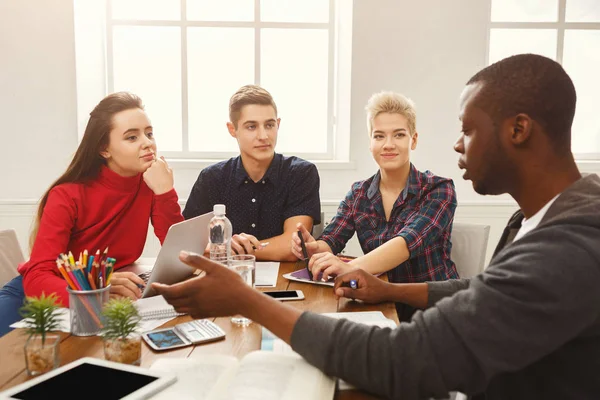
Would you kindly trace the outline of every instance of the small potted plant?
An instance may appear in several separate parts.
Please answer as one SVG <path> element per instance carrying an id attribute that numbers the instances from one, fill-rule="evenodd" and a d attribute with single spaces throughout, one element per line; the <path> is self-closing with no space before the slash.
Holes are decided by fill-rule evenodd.
<path id="1" fill-rule="evenodd" d="M 27 372 L 29 376 L 39 375 L 49 371 L 59 366 L 59 350 L 60 336 L 55 334 L 48 334 L 48 332 L 59 330 L 60 322 L 60 314 L 58 301 L 55 293 L 48 296 L 43 293 L 40 297 L 27 297 L 20 311 L 26 325 L 26 331 L 29 335 L 25 345 L 25 355 Z"/>
<path id="2" fill-rule="evenodd" d="M 137 329 L 141 318 L 136 308 L 129 298 L 116 298 L 107 302 L 103 309 L 104 323 L 103 334 L 105 359 L 131 365 L 140 365 L 141 359 L 141 337 Z"/>

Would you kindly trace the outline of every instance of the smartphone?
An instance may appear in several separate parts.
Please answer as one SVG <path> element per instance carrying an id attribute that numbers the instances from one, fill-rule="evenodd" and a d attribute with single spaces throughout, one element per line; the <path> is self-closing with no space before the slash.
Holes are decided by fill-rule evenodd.
<path id="1" fill-rule="evenodd" d="M 226 333 L 217 325 L 213 322 L 208 320 L 194 320 L 186 323 L 179 324 L 173 327 L 159 329 L 148 332 L 142 334 L 142 337 L 151 348 L 158 351 L 168 350 L 181 347 L 189 346 L 195 344 L 212 341 L 224 338 Z"/>
<path id="2" fill-rule="evenodd" d="M 305 298 L 303 292 L 300 290 L 283 290 L 279 291 L 266 291 L 262 293 L 268 295 L 277 300 L 282 301 L 297 300 L 301 300 Z"/>

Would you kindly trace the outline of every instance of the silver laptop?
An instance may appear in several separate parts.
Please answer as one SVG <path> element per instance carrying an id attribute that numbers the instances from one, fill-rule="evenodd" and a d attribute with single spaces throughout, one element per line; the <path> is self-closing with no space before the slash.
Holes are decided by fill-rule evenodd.
<path id="1" fill-rule="evenodd" d="M 209 236 L 208 227 L 209 223 L 213 216 L 213 211 L 209 213 L 192 218 L 172 225 L 169 229 L 165 239 L 154 264 L 146 262 L 153 259 L 141 259 L 137 262 L 121 269 L 119 271 L 130 271 L 136 273 L 145 280 L 147 284 L 142 296 L 144 298 L 156 295 L 155 291 L 151 287 L 151 283 L 156 282 L 167 284 L 173 284 L 181 281 L 192 275 L 196 270 L 179 261 L 179 254 L 181 250 L 203 254 L 208 243 Z"/>

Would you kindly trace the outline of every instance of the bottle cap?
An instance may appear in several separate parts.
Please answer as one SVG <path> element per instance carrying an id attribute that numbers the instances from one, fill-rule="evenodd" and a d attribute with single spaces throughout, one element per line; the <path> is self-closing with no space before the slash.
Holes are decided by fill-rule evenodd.
<path id="1" fill-rule="evenodd" d="M 224 204 L 215 204 L 213 208 L 213 211 L 215 215 L 225 215 L 226 211 L 226 208 Z"/>

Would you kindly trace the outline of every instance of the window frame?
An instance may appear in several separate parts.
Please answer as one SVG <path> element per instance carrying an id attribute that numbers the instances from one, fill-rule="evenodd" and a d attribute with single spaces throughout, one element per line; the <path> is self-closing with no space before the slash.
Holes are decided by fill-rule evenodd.
<path id="1" fill-rule="evenodd" d="M 486 58 L 486 65 L 490 65 L 491 33 L 493 29 L 555 29 L 557 32 L 557 42 L 556 61 L 562 65 L 563 61 L 565 32 L 568 30 L 596 30 L 600 31 L 600 22 L 566 22 L 566 10 L 567 0 L 558 0 L 558 12 L 557 21 L 553 22 L 518 22 L 496 21 L 492 21 L 492 2 L 495 0 L 490 0 L 489 7 L 489 19 L 490 23 L 488 31 Z M 578 162 L 578 164 L 591 165 L 594 170 L 600 170 L 600 165 L 596 165 L 600 162 L 600 152 L 595 152 L 591 153 L 574 153 L 574 157 Z"/>
<path id="2" fill-rule="evenodd" d="M 351 26 L 349 31 L 350 39 L 348 39 L 348 29 L 341 26 L 341 19 L 352 21 L 352 1 L 341 0 L 327 0 L 329 4 L 329 21 L 320 23 L 294 22 L 265 22 L 260 20 L 260 12 L 261 0 L 254 0 L 254 21 L 197 21 L 187 20 L 186 0 L 180 0 L 180 20 L 129 20 L 112 18 L 111 5 L 114 0 L 106 0 L 105 29 L 105 57 L 106 93 L 114 92 L 113 49 L 113 28 L 121 26 L 172 26 L 180 28 L 181 42 L 181 85 L 182 151 L 160 151 L 163 155 L 179 164 L 208 163 L 236 156 L 239 152 L 189 151 L 188 107 L 187 32 L 189 27 L 254 28 L 254 84 L 260 85 L 261 63 L 261 30 L 265 28 L 294 29 L 328 29 L 328 63 L 327 148 L 326 153 L 294 153 L 298 157 L 325 162 L 349 161 L 350 116 L 349 111 L 350 100 L 348 95 L 346 102 L 341 95 L 344 91 L 349 92 L 350 74 L 340 70 L 340 59 L 351 60 L 351 46 L 344 45 L 343 40 L 351 41 Z M 341 34 L 340 29 L 344 29 L 345 34 Z M 342 129 L 346 131 L 344 136 Z"/>

